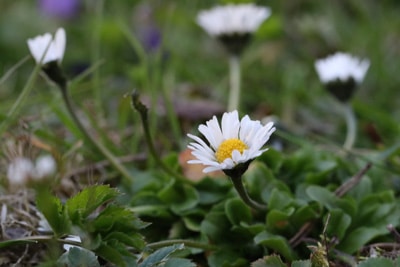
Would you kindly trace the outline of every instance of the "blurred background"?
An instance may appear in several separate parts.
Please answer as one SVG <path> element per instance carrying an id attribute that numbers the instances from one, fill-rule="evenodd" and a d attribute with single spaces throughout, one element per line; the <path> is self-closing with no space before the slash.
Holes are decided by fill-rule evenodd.
<path id="1" fill-rule="evenodd" d="M 228 90 L 228 56 L 218 42 L 206 34 L 195 22 L 197 13 L 218 4 L 250 1 L 224 1 L 196 0 L 190 1 L 150 0 L 142 1 L 66 0 L 39 0 L 35 1 L 0 1 L 0 77 L 28 55 L 27 39 L 46 32 L 54 33 L 59 26 L 67 30 L 67 48 L 62 65 L 71 81 L 90 67 L 96 66 L 92 72 L 71 89 L 72 96 L 99 128 L 119 129 L 124 132 L 136 119 L 125 96 L 135 88 L 145 95 L 163 92 L 171 98 L 180 120 L 190 120 L 193 106 L 186 104 L 195 99 L 203 99 L 204 116 L 200 115 L 194 119 L 201 121 L 210 118 L 209 110 L 220 113 L 226 105 Z M 357 91 L 352 101 L 359 123 L 357 147 L 378 148 L 391 146 L 399 140 L 400 90 L 400 45 L 400 2 L 393 0 L 374 1 L 336 0 L 328 1 L 288 0 L 254 1 L 254 3 L 272 8 L 272 16 L 265 21 L 242 56 L 242 113 L 251 113 L 256 120 L 274 114 L 290 131 L 310 139 L 314 135 L 341 143 L 345 134 L 345 125 L 341 114 L 335 107 L 334 99 L 328 94 L 319 81 L 314 68 L 314 61 L 337 51 L 348 52 L 360 58 L 368 58 L 371 64 L 365 79 Z M 50 138 L 58 136 L 45 131 L 58 124 L 60 113 L 58 92 L 47 85 L 44 79 L 38 79 L 28 103 L 22 112 L 33 128 Z M 0 113 L 5 114 L 22 90 L 34 66 L 34 60 L 30 58 L 0 84 Z M 157 107 L 157 115 L 165 116 L 165 109 Z M 191 128 L 181 128 L 182 136 Z M 177 141 L 175 145 L 183 147 L 183 142 Z"/>

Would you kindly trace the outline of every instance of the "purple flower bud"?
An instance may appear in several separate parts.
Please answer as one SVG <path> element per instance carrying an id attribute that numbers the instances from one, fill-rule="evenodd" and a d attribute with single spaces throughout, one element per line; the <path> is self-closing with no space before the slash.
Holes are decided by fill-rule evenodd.
<path id="1" fill-rule="evenodd" d="M 80 4 L 80 0 L 39 0 L 38 5 L 39 3 L 39 8 L 42 13 L 51 17 L 53 17 L 63 19 L 70 19 L 76 16 L 79 11 Z"/>

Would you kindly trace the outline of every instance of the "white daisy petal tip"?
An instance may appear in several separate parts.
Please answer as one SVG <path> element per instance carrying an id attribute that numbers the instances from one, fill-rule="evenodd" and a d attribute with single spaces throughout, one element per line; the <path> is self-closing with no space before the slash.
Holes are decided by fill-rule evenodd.
<path id="1" fill-rule="evenodd" d="M 271 15 L 271 10 L 267 7 L 256 6 L 255 4 L 229 4 L 224 6 L 218 5 L 213 8 L 199 12 L 197 19 L 197 23 L 210 35 L 215 37 L 223 35 L 242 34 L 246 34 L 255 32 L 263 22 L 265 20 Z"/>
<path id="2" fill-rule="evenodd" d="M 272 122 L 264 126 L 258 120 L 252 120 L 246 115 L 240 120 L 237 111 L 233 111 L 224 113 L 221 120 L 221 126 L 215 116 L 204 124 L 199 126 L 204 137 L 204 140 L 197 136 L 190 134 L 187 135 L 196 142 L 189 143 L 188 148 L 192 150 L 192 154 L 196 159 L 187 162 L 191 164 L 203 164 L 205 167 L 203 172 L 209 172 L 219 170 L 225 171 L 229 169 L 235 169 L 237 165 L 242 165 L 261 155 L 267 148 L 262 148 L 275 130 Z"/>
<path id="3" fill-rule="evenodd" d="M 345 82 L 352 77 L 358 84 L 362 82 L 370 65 L 369 59 L 360 59 L 350 54 L 342 52 L 338 52 L 325 58 L 316 60 L 314 64 L 317 73 L 322 83 L 328 83 L 336 80 L 340 80 Z"/>
<path id="4" fill-rule="evenodd" d="M 63 28 L 59 28 L 54 35 L 54 38 L 50 33 L 46 33 L 27 40 L 28 47 L 37 64 L 43 64 L 43 65 L 52 61 L 58 61 L 60 64 L 64 56 L 66 45 L 66 33 Z"/>

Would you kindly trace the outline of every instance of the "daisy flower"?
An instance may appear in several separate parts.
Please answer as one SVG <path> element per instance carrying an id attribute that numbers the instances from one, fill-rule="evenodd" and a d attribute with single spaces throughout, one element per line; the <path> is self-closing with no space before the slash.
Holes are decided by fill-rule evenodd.
<path id="1" fill-rule="evenodd" d="M 320 80 L 325 85 L 329 92 L 333 94 L 339 101 L 345 102 L 351 98 L 356 88 L 356 86 L 362 82 L 369 67 L 370 63 L 368 59 L 359 59 L 349 54 L 341 52 L 339 52 L 324 59 L 317 60 L 315 63 L 315 67 Z"/>
<path id="2" fill-rule="evenodd" d="M 35 163 L 36 173 L 34 177 L 35 178 L 39 180 L 40 180 L 46 177 L 53 176 L 56 171 L 57 166 L 55 160 L 52 156 L 48 155 L 44 155 L 37 158 Z"/>
<path id="3" fill-rule="evenodd" d="M 34 162 L 30 159 L 26 157 L 17 157 L 12 159 L 8 167 L 7 173 L 7 177 L 11 186 L 21 186 L 31 181 L 39 181 L 45 178 L 49 177 L 55 173 L 56 169 L 56 163 L 53 157 L 49 155 L 41 156 Z"/>
<path id="4" fill-rule="evenodd" d="M 259 156 L 269 148 L 262 148 L 275 130 L 272 121 L 264 126 L 258 121 L 253 121 L 246 115 L 240 121 L 238 115 L 238 110 L 230 112 L 224 113 L 222 117 L 221 126 L 215 116 L 204 124 L 200 125 L 198 129 L 203 136 L 207 139 L 208 144 L 197 136 L 190 134 L 187 135 L 196 142 L 189 143 L 188 148 L 192 150 L 192 154 L 198 159 L 188 161 L 188 163 L 195 164 L 202 164 L 206 166 L 203 170 L 204 173 L 220 170 L 226 171 L 233 169 L 240 164 L 244 163 L 248 163 L 253 159 Z"/>
<path id="5" fill-rule="evenodd" d="M 229 4 L 230 5 L 217 6 L 209 10 L 199 12 L 197 19 L 197 24 L 203 28 L 209 35 L 214 37 L 221 41 L 221 42 L 230 53 L 238 55 L 242 52 L 244 48 L 249 42 L 252 34 L 258 29 L 262 22 L 270 16 L 271 12 L 269 8 L 265 7 L 260 7 L 253 4 L 237 4 L 239 5 Z"/>
<path id="6" fill-rule="evenodd" d="M 49 33 L 44 34 L 28 40 L 27 42 L 29 49 L 37 64 L 42 64 L 44 65 L 50 62 L 55 61 L 61 64 L 64 55 L 66 44 L 66 34 L 64 28 L 59 28 L 55 33 L 54 37 Z"/>
<path id="7" fill-rule="evenodd" d="M 346 82 L 347 80 L 352 78 L 358 83 L 362 82 L 369 67 L 370 63 L 368 59 L 361 60 L 349 54 L 341 52 L 339 52 L 324 59 L 317 60 L 315 63 L 315 67 L 321 82 L 326 83 L 337 80 L 341 80 L 342 82 Z"/>
<path id="8" fill-rule="evenodd" d="M 35 175 L 35 167 L 33 163 L 30 159 L 23 157 L 18 157 L 14 159 L 13 159 L 11 163 L 9 164 L 7 172 L 7 177 L 11 186 L 18 186 L 23 185 L 32 177 Z"/>
<path id="9" fill-rule="evenodd" d="M 209 10 L 203 11 L 200 12 L 197 17 L 197 23 L 210 35 L 216 37 L 223 35 L 243 34 L 255 32 L 264 20 L 270 16 L 271 12 L 269 8 L 263 7 L 259 7 L 253 4 L 241 4 L 237 5 L 229 4 L 231 5 L 217 6 Z"/>

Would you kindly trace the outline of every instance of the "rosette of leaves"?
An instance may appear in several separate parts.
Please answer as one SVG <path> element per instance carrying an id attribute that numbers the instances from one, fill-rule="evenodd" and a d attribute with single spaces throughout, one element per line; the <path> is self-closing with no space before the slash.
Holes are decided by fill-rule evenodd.
<path id="1" fill-rule="evenodd" d="M 114 201 L 119 194 L 117 190 L 105 185 L 95 185 L 87 188 L 68 200 L 63 205 L 57 197 L 52 195 L 46 190 L 39 190 L 37 197 L 37 205 L 44 215 L 52 229 L 56 237 L 61 238 L 68 234 L 77 235 L 82 239 L 81 247 L 94 253 L 101 258 L 118 266 L 136 266 L 138 259 L 137 254 L 141 253 L 146 244 L 139 231 L 148 225 L 142 221 L 131 211 L 126 207 L 116 204 Z M 77 250 L 73 248 L 66 253 L 79 254 Z"/>

